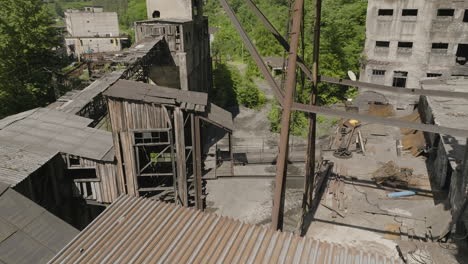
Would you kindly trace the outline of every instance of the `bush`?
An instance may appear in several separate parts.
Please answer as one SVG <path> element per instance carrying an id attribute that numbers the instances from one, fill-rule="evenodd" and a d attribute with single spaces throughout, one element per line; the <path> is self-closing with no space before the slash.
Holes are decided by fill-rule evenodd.
<path id="1" fill-rule="evenodd" d="M 263 107 L 266 102 L 266 95 L 265 95 L 262 90 L 261 92 L 251 79 L 246 79 L 241 82 L 241 83 L 236 89 L 237 99 L 240 104 L 249 108 L 256 109 Z"/>
<path id="2" fill-rule="evenodd" d="M 240 104 L 249 108 L 258 109 L 262 107 L 266 102 L 266 95 L 261 91 L 260 91 L 251 78 L 246 77 L 241 75 L 240 71 L 236 67 L 222 63 L 219 63 L 214 66 L 213 75 L 214 90 L 210 94 L 213 102 L 223 107 L 235 106 Z"/>
<path id="3" fill-rule="evenodd" d="M 295 136 L 306 136 L 308 131 L 308 123 L 309 125 L 308 119 L 305 113 L 301 112 L 294 111 L 292 114 L 291 119 L 290 133 Z M 280 133 L 281 127 L 282 109 L 276 101 L 272 106 L 272 110 L 270 112 L 268 117 L 270 121 L 270 130 L 275 133 Z"/>

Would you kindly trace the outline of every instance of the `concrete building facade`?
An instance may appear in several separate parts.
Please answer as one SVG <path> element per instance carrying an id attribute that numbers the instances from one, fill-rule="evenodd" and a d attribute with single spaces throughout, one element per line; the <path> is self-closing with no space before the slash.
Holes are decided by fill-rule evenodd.
<path id="1" fill-rule="evenodd" d="M 210 38 L 208 28 L 208 18 L 202 16 L 202 5 L 201 1 L 173 0 L 147 0 L 148 18 L 149 20 L 136 22 L 135 27 L 137 43 L 146 39 L 164 37 L 168 45 L 168 55 L 167 60 L 160 60 L 157 65 L 152 66 L 149 74 L 151 79 L 155 84 L 172 88 L 193 91 L 207 92 L 211 89 L 212 79 L 211 55 L 210 54 Z M 174 7 L 174 5 L 182 7 L 179 9 Z"/>
<path id="2" fill-rule="evenodd" d="M 65 11 L 65 21 L 68 34 L 65 39 L 68 54 L 77 56 L 78 55 L 94 53 L 120 51 L 122 47 L 121 41 L 127 38 L 120 35 L 117 12 L 104 12 L 102 7 L 85 7 L 85 10 L 79 10 L 73 9 Z"/>
<path id="3" fill-rule="evenodd" d="M 366 39 L 362 70 L 360 78 L 363 81 L 393 86 L 415 88 L 419 87 L 419 81 L 424 78 L 461 76 L 468 76 L 468 65 L 464 65 L 468 58 L 468 1 L 442 0 L 398 0 L 394 1 L 382 0 L 370 0 L 368 4 Z"/>

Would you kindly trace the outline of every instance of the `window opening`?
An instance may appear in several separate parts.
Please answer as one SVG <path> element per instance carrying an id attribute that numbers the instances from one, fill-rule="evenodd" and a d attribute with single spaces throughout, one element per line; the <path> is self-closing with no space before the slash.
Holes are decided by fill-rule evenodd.
<path id="1" fill-rule="evenodd" d="M 395 71 L 394 73 L 393 84 L 394 87 L 398 87 L 405 88 L 406 86 L 407 77 L 408 73 L 406 72 L 399 71 Z"/>
<path id="2" fill-rule="evenodd" d="M 437 16 L 454 16 L 454 9 L 438 9 L 437 14 Z"/>
<path id="3" fill-rule="evenodd" d="M 398 48 L 412 48 L 413 46 L 413 42 L 398 42 Z"/>
<path id="4" fill-rule="evenodd" d="M 160 18 L 161 14 L 160 11 L 156 10 L 152 13 L 152 17 L 155 18 Z"/>
<path id="5" fill-rule="evenodd" d="M 390 46 L 390 42 L 388 41 L 376 41 L 376 47 L 388 47 Z"/>
<path id="6" fill-rule="evenodd" d="M 403 9 L 402 12 L 402 16 L 417 16 L 418 14 L 418 9 Z"/>
<path id="7" fill-rule="evenodd" d="M 393 9 L 379 9 L 378 12 L 378 16 L 393 16 Z"/>
<path id="8" fill-rule="evenodd" d="M 375 68 L 372 72 L 372 75 L 377 76 L 384 76 L 386 71 L 384 70 L 375 70 Z"/>

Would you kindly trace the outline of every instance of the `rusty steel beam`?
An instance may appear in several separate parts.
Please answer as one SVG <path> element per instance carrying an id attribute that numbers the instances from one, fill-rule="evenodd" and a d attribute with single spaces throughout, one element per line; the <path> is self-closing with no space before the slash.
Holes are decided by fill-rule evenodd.
<path id="1" fill-rule="evenodd" d="M 359 114 L 322 107 L 312 105 L 308 105 L 304 104 L 294 103 L 292 107 L 293 110 L 302 111 L 302 112 L 320 114 L 327 115 L 340 118 L 360 120 L 361 121 L 395 127 L 412 129 L 432 133 L 441 134 L 461 137 L 468 138 L 468 130 L 453 128 L 446 127 L 442 126 L 425 124 L 413 122 L 405 121 L 397 119 L 379 117 L 366 114 Z"/>
<path id="2" fill-rule="evenodd" d="M 328 83 L 337 84 L 347 86 L 351 86 L 373 90 L 378 90 L 395 93 L 414 95 L 437 96 L 441 97 L 460 98 L 468 99 L 468 93 L 464 92 L 458 92 L 435 90 L 427 90 L 411 88 L 401 88 L 383 85 L 364 82 L 355 81 L 337 78 L 324 76 L 320 76 L 320 81 Z"/>
<path id="3" fill-rule="evenodd" d="M 293 18 L 291 34 L 291 44 L 289 52 L 285 94 L 283 106 L 279 147 L 279 151 L 277 160 L 276 175 L 274 199 L 273 203 L 272 222 L 271 226 L 273 230 L 282 230 L 283 224 L 284 198 L 285 190 L 285 182 L 287 174 L 287 165 L 290 122 L 292 110 L 292 106 L 294 101 L 294 95 L 296 84 L 296 77 L 297 55 L 301 31 L 301 25 L 303 10 L 303 6 L 304 0 L 296 0 L 294 5 L 293 14 Z"/>
<path id="4" fill-rule="evenodd" d="M 246 4 L 251 8 L 254 13 L 260 20 L 263 24 L 273 35 L 277 40 L 281 46 L 286 50 L 284 51 L 288 51 L 290 50 L 290 46 L 289 44 L 279 32 L 271 23 L 261 11 L 255 4 L 252 0 L 245 0 Z M 302 71 L 303 71 L 312 82 L 313 79 L 313 74 L 305 64 L 304 59 L 299 56 L 298 55 L 297 62 L 297 63 Z"/>
<path id="5" fill-rule="evenodd" d="M 219 0 L 223 8 L 233 24 L 237 30 L 243 41 L 257 65 L 261 71 L 264 77 L 273 89 L 275 93 L 280 104 L 282 105 L 283 103 L 284 94 L 274 79 L 268 68 L 262 58 L 245 31 L 239 21 L 234 12 L 226 0 Z"/>
<path id="6" fill-rule="evenodd" d="M 303 215 L 307 214 L 307 211 L 311 210 L 313 195 L 315 171 L 316 133 L 316 123 L 317 119 L 315 113 L 309 113 L 308 148 L 306 154 L 306 162 L 305 185 L 303 201 Z M 310 101 L 310 105 L 315 105 L 318 93 L 319 75 L 318 77 L 319 65 L 320 46 L 321 16 L 322 0 L 316 0 L 314 31 L 314 41 L 312 75 L 312 89 Z"/>

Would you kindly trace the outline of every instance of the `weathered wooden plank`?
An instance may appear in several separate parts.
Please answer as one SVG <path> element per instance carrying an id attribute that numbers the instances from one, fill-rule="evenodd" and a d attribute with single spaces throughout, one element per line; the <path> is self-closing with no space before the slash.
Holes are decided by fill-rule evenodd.
<path id="1" fill-rule="evenodd" d="M 184 124 L 184 120 L 183 113 L 180 108 L 174 108 L 174 115 L 175 137 L 176 148 L 177 160 L 177 172 L 178 190 L 178 194 L 182 202 L 183 206 L 188 206 L 188 198 L 187 181 L 186 168 L 185 145 Z"/>

